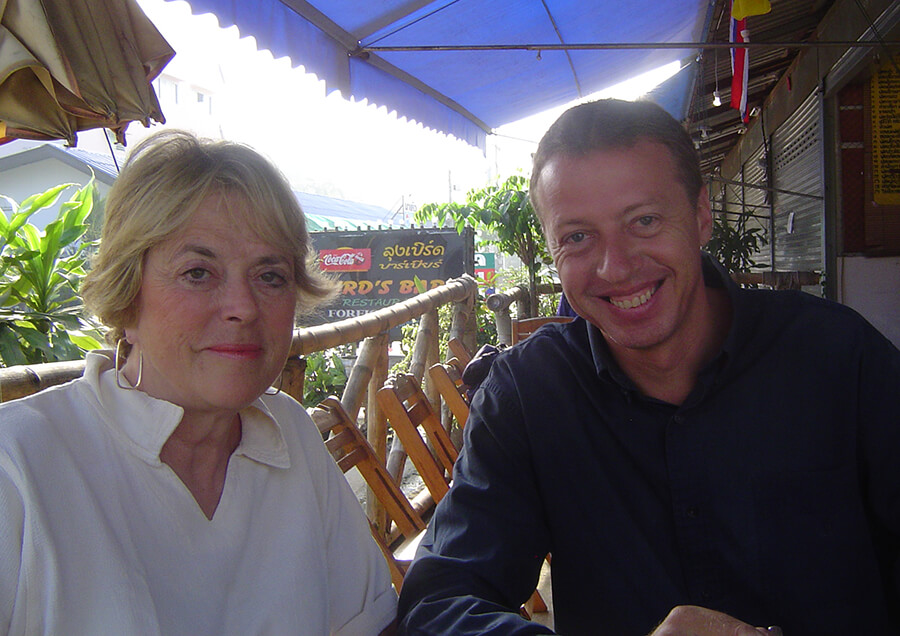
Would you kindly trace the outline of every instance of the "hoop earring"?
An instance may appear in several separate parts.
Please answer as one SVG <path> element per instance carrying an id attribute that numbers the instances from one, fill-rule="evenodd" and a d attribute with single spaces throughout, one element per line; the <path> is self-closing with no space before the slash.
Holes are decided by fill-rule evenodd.
<path id="1" fill-rule="evenodd" d="M 264 392 L 265 395 L 274 396 L 279 394 L 282 390 L 283 382 L 283 378 L 284 374 L 282 372 L 279 376 L 279 383 L 277 388 L 273 391 L 271 386 L 267 388 Z"/>
<path id="2" fill-rule="evenodd" d="M 124 338 L 117 340 L 116 346 L 114 366 L 116 383 L 119 388 L 126 390 L 137 390 L 141 383 L 143 362 L 142 351 L 139 355 L 139 368 L 137 381 L 133 387 L 126 382 L 121 381 L 123 377 L 121 366 L 121 349 Z"/>

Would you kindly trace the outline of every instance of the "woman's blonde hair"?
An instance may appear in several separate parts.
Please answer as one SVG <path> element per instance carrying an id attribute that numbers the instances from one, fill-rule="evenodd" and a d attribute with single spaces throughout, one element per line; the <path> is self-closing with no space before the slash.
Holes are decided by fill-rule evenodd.
<path id="1" fill-rule="evenodd" d="M 251 231 L 261 239 L 293 256 L 294 275 L 298 291 L 298 311 L 307 313 L 336 294 L 336 282 L 323 275 L 318 268 L 303 213 L 285 177 L 274 165 L 248 146 L 228 141 L 203 139 L 184 131 L 164 130 L 145 139 L 133 149 L 108 195 L 99 249 L 92 261 L 92 268 L 84 280 L 81 291 L 86 307 L 111 329 L 107 337 L 112 343 L 122 337 L 125 328 L 137 319 L 135 302 L 141 286 L 144 255 L 149 249 L 174 235 L 186 225 L 199 205 L 211 194 L 224 194 L 242 197 L 253 214 L 245 215 Z"/>

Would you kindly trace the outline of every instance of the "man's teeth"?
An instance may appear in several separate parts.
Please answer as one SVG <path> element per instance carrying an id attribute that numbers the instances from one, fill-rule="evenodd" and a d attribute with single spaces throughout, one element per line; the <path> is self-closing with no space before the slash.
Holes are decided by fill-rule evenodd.
<path id="1" fill-rule="evenodd" d="M 649 288 L 641 294 L 635 297 L 628 299 L 617 299 L 610 297 L 609 300 L 615 306 L 621 309 L 629 309 L 637 307 L 647 302 L 652 296 L 655 291 L 655 288 Z"/>

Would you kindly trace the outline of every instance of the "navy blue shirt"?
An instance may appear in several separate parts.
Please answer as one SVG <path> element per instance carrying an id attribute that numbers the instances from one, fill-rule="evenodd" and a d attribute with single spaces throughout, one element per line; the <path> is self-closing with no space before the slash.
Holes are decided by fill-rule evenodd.
<path id="1" fill-rule="evenodd" d="M 900 634 L 900 352 L 851 309 L 798 292 L 737 289 L 722 271 L 711 272 L 706 262 L 707 285 L 727 286 L 735 318 L 721 352 L 702 372 L 691 395 L 678 407 L 642 395 L 614 362 L 599 330 L 584 321 L 548 326 L 499 356 L 474 399 L 451 491 L 439 505 L 404 584 L 400 600 L 401 634 L 528 634 L 549 632 L 514 613 L 534 589 L 542 559 L 551 552 L 555 629 L 562 634 L 646 635 L 677 605 L 693 604 L 719 610 L 755 626 L 780 625 L 788 636 Z"/>

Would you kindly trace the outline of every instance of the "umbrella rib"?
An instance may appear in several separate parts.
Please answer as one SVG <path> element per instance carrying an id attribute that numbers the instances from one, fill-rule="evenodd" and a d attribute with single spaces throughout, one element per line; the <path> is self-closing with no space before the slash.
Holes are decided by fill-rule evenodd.
<path id="1" fill-rule="evenodd" d="M 583 97 L 581 85 L 570 54 L 568 49 L 565 49 L 565 54 L 573 76 L 573 78 L 579 98 Z M 565 45 L 565 41 L 561 34 L 558 26 L 545 0 L 540 0 L 545 10 L 560 43 Z"/>

